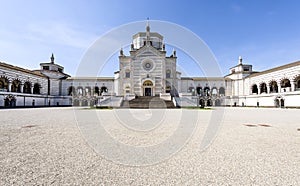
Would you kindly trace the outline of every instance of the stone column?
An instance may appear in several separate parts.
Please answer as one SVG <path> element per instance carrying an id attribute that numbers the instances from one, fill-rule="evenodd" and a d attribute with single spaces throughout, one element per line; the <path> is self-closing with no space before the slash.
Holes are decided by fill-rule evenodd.
<path id="1" fill-rule="evenodd" d="M 277 81 L 278 89 L 278 93 L 281 93 L 281 86 L 280 82 L 278 83 Z"/>
<path id="2" fill-rule="evenodd" d="M 22 84 L 20 84 L 20 92 L 23 93 L 23 91 L 24 85 Z"/>
<path id="3" fill-rule="evenodd" d="M 12 84 L 11 82 L 8 82 L 8 92 L 11 92 L 11 88 Z"/>
<path id="4" fill-rule="evenodd" d="M 296 88 L 295 84 L 295 81 L 291 81 L 291 91 L 295 91 L 295 86 Z"/>
<path id="5" fill-rule="evenodd" d="M 267 94 L 270 93 L 270 85 L 267 85 L 267 91 L 266 89 L 267 93 L 266 91 Z"/>
<path id="6" fill-rule="evenodd" d="M 90 93 L 93 98 L 94 94 L 94 87 L 91 87 L 90 91 L 92 91 Z"/>
<path id="7" fill-rule="evenodd" d="M 32 85 L 31 87 L 31 94 L 33 94 L 33 91 L 34 87 Z"/>

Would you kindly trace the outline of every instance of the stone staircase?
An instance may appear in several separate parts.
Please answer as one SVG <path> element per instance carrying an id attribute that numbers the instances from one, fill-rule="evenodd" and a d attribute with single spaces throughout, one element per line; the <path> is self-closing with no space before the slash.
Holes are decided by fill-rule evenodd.
<path id="1" fill-rule="evenodd" d="M 144 97 L 139 97 L 135 99 L 128 101 L 123 101 L 121 108 L 134 108 L 141 109 L 158 108 L 166 108 L 170 109 L 172 108 L 176 108 L 173 103 L 172 101 L 167 101 L 162 99 L 158 97 L 146 96 L 142 96 Z"/>

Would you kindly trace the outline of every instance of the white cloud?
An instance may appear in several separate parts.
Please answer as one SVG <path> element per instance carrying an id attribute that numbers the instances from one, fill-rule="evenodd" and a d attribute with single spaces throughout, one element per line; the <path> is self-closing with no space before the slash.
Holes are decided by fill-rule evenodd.
<path id="1" fill-rule="evenodd" d="M 33 24 L 28 25 L 27 32 L 25 36 L 27 39 L 44 42 L 74 47 L 79 48 L 86 48 L 92 44 L 92 43 L 97 37 L 95 34 L 81 31 L 66 24 L 64 24 L 56 22 L 49 22 L 51 23 Z"/>

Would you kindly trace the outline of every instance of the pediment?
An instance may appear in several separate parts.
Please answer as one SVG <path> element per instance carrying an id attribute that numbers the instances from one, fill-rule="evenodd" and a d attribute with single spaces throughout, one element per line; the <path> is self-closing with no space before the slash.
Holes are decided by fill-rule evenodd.
<path id="1" fill-rule="evenodd" d="M 143 46 L 143 47 L 136 51 L 135 56 L 138 57 L 144 57 L 159 56 L 165 56 L 165 53 L 162 53 L 162 51 L 160 51 L 155 48 L 151 46 Z"/>

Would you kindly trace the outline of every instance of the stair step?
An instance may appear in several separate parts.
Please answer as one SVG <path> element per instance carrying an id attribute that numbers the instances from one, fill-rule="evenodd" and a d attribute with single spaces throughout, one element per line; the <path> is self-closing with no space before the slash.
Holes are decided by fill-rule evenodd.
<path id="1" fill-rule="evenodd" d="M 135 99 L 128 101 L 123 101 L 122 106 L 124 108 L 138 108 L 142 109 L 157 108 L 176 108 L 173 103 L 173 102 L 168 100 L 164 100 L 158 97 L 144 96 L 146 97 L 139 97 Z"/>

